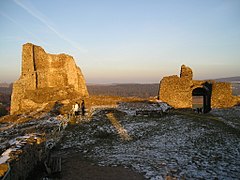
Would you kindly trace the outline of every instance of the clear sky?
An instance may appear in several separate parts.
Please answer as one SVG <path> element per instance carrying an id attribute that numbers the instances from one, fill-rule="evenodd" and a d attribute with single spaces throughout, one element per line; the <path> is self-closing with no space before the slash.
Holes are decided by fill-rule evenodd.
<path id="1" fill-rule="evenodd" d="M 164 75 L 179 74 L 181 63 L 193 68 L 195 79 L 203 79 L 236 76 L 240 76 L 240 0 L 74 0 L 0 0 L 0 82 L 12 82 L 19 78 L 21 66 L 21 52 L 22 44 L 29 42 L 42 46 L 47 52 L 56 54 L 65 53 L 72 55 L 84 74 L 87 83 L 158 83 Z"/>

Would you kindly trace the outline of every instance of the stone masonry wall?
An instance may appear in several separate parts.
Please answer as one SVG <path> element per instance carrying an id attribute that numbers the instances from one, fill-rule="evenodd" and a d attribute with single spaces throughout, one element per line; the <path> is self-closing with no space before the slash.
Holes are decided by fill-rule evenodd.
<path id="1" fill-rule="evenodd" d="M 192 102 L 191 86 L 191 81 L 187 80 L 189 79 L 184 79 L 177 77 L 179 76 L 174 75 L 174 76 L 165 77 L 161 80 L 160 85 L 160 100 L 164 101 L 162 102 L 166 102 L 171 106 L 172 106 L 176 108 L 188 108 L 192 106 Z"/>
<path id="2" fill-rule="evenodd" d="M 46 53 L 40 46 L 38 46 L 28 43 L 23 45 L 22 54 L 22 66 L 21 77 L 13 85 L 13 90 L 11 102 L 11 114 L 17 114 L 34 109 L 41 107 L 46 104 L 50 101 L 57 101 L 61 100 L 74 98 L 79 97 L 87 97 L 88 93 L 84 77 L 79 67 L 77 67 L 72 56 L 64 54 L 55 55 Z"/>
<path id="3" fill-rule="evenodd" d="M 182 65 L 181 68 L 180 74 L 180 78 L 189 79 L 187 80 L 192 80 L 193 77 L 193 73 L 191 68 L 184 65 Z"/>
<path id="4" fill-rule="evenodd" d="M 165 77 L 161 80 L 160 84 L 159 95 L 159 99 L 175 108 L 192 108 L 192 91 L 196 88 L 203 88 L 205 83 L 208 82 L 212 84 L 212 90 L 210 90 L 211 98 L 211 107 L 214 108 L 222 108 L 231 107 L 239 103 L 239 98 L 235 96 L 232 95 L 231 83 L 219 83 L 212 81 L 200 81 L 192 80 L 193 74 L 191 68 L 188 67 L 182 64 L 181 68 L 180 77 L 176 75 Z"/>
<path id="5" fill-rule="evenodd" d="M 218 82 L 213 84 L 212 97 L 212 107 L 215 108 L 222 108 L 231 107 L 237 104 L 238 100 L 237 97 L 233 96 L 232 93 L 231 84 L 224 82 Z"/>

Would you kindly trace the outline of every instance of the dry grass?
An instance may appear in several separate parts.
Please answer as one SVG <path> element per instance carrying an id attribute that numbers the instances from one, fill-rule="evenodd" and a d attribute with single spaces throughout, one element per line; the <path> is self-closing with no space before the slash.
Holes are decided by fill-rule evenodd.
<path id="1" fill-rule="evenodd" d="M 30 120 L 34 118 L 38 118 L 44 113 L 51 112 L 49 113 L 60 114 L 69 114 L 71 111 L 73 105 L 77 102 L 80 104 L 83 99 L 84 99 L 86 108 L 90 110 L 92 106 L 115 106 L 120 102 L 129 102 L 146 101 L 147 99 L 140 98 L 134 97 L 129 97 L 109 96 L 97 95 L 95 96 L 91 96 L 86 98 L 80 98 L 70 99 L 59 101 L 50 101 L 46 106 L 36 110 L 35 111 L 31 110 L 30 111 L 23 114 L 17 115 L 10 115 L 4 116 L 0 118 L 0 123 L 12 122 L 17 123 L 22 123 Z"/>
<path id="2" fill-rule="evenodd" d="M 68 103 L 62 106 L 61 110 L 60 108 L 60 113 L 62 114 L 66 114 L 70 112 L 72 108 L 72 107 L 77 101 L 80 105 L 82 100 L 86 101 L 85 102 L 85 105 L 87 109 L 91 109 L 91 107 L 96 106 L 115 106 L 120 102 L 132 102 L 143 101 L 147 99 L 132 97 L 128 97 L 110 96 L 97 95 L 95 96 L 91 96 L 87 98 L 81 98 L 73 99 Z"/>

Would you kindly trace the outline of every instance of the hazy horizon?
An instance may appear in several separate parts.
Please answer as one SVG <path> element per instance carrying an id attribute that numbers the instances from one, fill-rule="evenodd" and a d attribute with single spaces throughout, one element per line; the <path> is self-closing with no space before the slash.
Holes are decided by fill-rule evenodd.
<path id="1" fill-rule="evenodd" d="M 116 83 L 116 85 L 120 84 L 118 85 L 129 84 L 159 84 L 161 80 L 162 78 L 159 81 L 159 82 L 86 82 L 86 85 L 115 85 Z M 239 78 L 240 80 L 240 76 L 235 76 L 231 77 L 225 77 L 215 78 L 199 79 L 192 79 L 195 80 L 217 80 L 222 79 L 235 78 Z M 10 84 L 15 82 L 13 81 L 14 82 L 1 81 L 0 80 L 0 84 L 4 84 L 5 83 Z"/>
<path id="2" fill-rule="evenodd" d="M 0 57 L 1 61 L 0 68 L 0 82 L 13 82 L 19 78 L 21 67 L 21 49 L 23 44 L 30 42 L 43 47 L 46 52 L 53 54 L 65 53 L 73 56 L 77 65 L 81 68 L 87 83 L 103 84 L 116 83 L 159 83 L 163 76 L 179 75 L 181 65 L 185 64 L 193 69 L 193 78 L 197 80 L 239 76 L 240 58 L 240 1 L 236 0 L 191 1 L 187 0 L 180 1 L 174 0 L 170 1 L 154 0 L 147 1 L 143 0 L 101 1 L 91 0 L 87 1 L 61 0 L 43 1 L 17 0 L 1 0 L 0 5 Z"/>

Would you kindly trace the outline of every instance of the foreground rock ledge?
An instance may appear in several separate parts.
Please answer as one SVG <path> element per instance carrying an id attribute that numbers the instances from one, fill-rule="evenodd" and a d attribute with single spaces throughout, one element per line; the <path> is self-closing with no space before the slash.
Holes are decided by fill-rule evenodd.
<path id="1" fill-rule="evenodd" d="M 43 107 L 49 103 L 47 102 L 83 97 L 89 97 L 84 77 L 79 67 L 77 67 L 72 56 L 64 54 L 55 55 L 46 53 L 42 47 L 34 45 L 29 43 L 23 45 L 22 54 L 22 69 L 20 78 L 13 85 L 13 91 L 11 99 L 11 114 L 18 114 L 35 109 Z"/>

